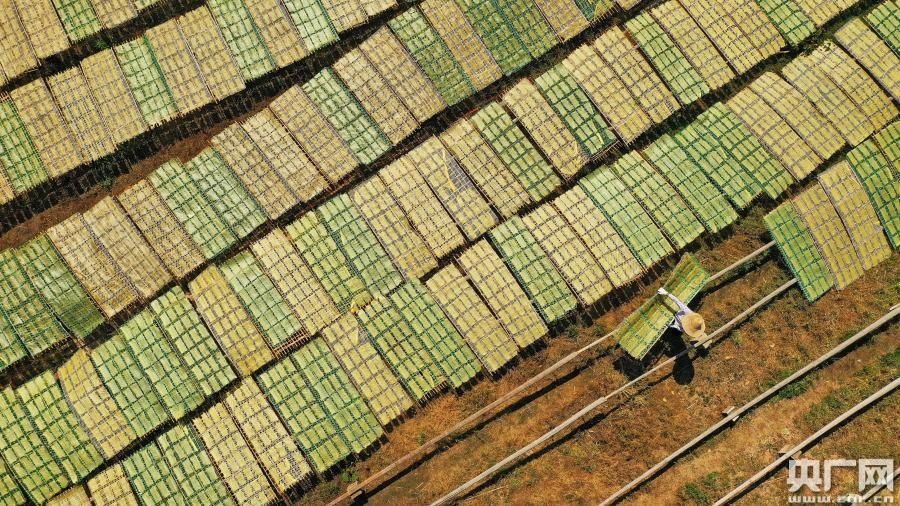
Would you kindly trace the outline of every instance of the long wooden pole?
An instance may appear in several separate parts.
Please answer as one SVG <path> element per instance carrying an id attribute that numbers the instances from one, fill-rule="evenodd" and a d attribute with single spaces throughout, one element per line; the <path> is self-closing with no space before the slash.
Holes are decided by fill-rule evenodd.
<path id="1" fill-rule="evenodd" d="M 775 246 L 775 241 L 771 241 L 733 263 L 727 267 L 714 274 L 707 280 L 707 284 L 711 284 L 715 281 L 758 257 L 762 254 L 767 252 Z"/>
<path id="2" fill-rule="evenodd" d="M 891 393 L 900 386 L 900 376 L 873 394 L 851 408 L 790 449 L 777 459 L 716 502 L 715 506 L 729 504 L 746 493 L 764 479 L 791 459 L 795 454 L 804 450 L 809 447 L 819 439 L 845 422 L 853 418 L 870 406 L 876 403 Z"/>
<path id="3" fill-rule="evenodd" d="M 648 371 L 621 386 L 607 395 L 596 399 L 560 424 L 522 448 L 502 460 L 434 502 L 432 506 L 444 505 L 470 492 L 485 483 L 495 475 L 536 452 L 558 435 L 569 430 L 584 418 L 610 399 L 627 391 L 636 384 L 646 379 L 690 353 L 690 348 L 685 350 L 660 363 Z M 755 303 L 701 341 L 699 345 L 706 346 L 718 340 L 756 311 L 793 286 L 798 282 L 795 277 Z"/>
<path id="4" fill-rule="evenodd" d="M 742 406 L 728 414 L 725 418 L 710 427 L 693 439 L 660 461 L 641 475 L 630 482 L 605 499 L 600 506 L 613 504 L 631 493 L 687 453 L 751 410 L 769 399 L 786 386 L 796 381 L 848 349 L 895 318 L 900 314 L 900 304 L 890 310 L 884 315 L 854 335 L 833 348 Z"/>
<path id="5" fill-rule="evenodd" d="M 441 448 L 443 444 L 479 426 L 496 413 L 512 404 L 537 385 L 543 383 L 582 355 L 598 347 L 612 336 L 611 332 L 591 342 L 560 360 L 494 401 L 462 420 L 444 432 L 430 439 L 423 444 L 349 489 L 329 503 L 329 506 L 335 506 L 349 502 L 358 493 L 370 493 Z M 774 242 L 770 242 L 711 276 L 707 284 L 749 262 L 766 252 L 774 246 Z M 572 368 L 566 368 L 563 372 L 569 372 Z"/>
<path id="6" fill-rule="evenodd" d="M 609 333 L 573 352 L 494 401 L 473 413 L 446 431 L 432 438 L 420 446 L 361 482 L 358 486 L 354 487 L 332 501 L 328 506 L 333 506 L 351 499 L 356 491 L 371 491 L 371 487 L 379 486 L 405 470 L 440 448 L 443 443 L 464 433 L 481 424 L 488 419 L 495 413 L 510 405 L 533 387 L 546 379 L 583 354 L 597 347 L 613 335 Z"/>

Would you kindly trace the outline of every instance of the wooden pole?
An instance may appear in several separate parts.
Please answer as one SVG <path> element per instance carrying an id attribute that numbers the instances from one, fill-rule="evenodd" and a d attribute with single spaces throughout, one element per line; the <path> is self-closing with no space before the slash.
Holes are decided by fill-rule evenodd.
<path id="1" fill-rule="evenodd" d="M 753 488 L 760 482 L 791 459 L 794 455 L 813 445 L 819 439 L 845 422 L 853 418 L 866 409 L 891 393 L 900 386 L 900 376 L 873 394 L 851 408 L 833 420 L 797 445 L 787 451 L 780 457 L 727 494 L 716 502 L 715 506 L 730 504 Z"/>
<path id="2" fill-rule="evenodd" d="M 438 450 L 446 442 L 467 432 L 484 423 L 497 413 L 521 398 L 535 386 L 544 382 L 548 379 L 572 371 L 574 367 L 566 367 L 574 362 L 576 358 L 596 348 L 612 336 L 612 332 L 593 341 L 573 352 L 499 398 L 459 422 L 444 432 L 432 438 L 394 462 L 370 476 L 358 484 L 353 486 L 330 502 L 328 506 L 335 506 L 347 503 L 359 495 L 370 493 Z M 711 276 L 707 284 L 747 263 L 772 248 L 775 242 L 770 242 Z"/>
<path id="3" fill-rule="evenodd" d="M 849 348 L 895 318 L 900 314 L 900 305 L 897 305 L 884 315 L 853 336 L 844 341 L 783 380 L 734 411 L 721 420 L 653 466 L 644 473 L 627 484 L 608 497 L 602 502 L 601 506 L 613 504 L 631 493 L 687 453 L 716 433 L 759 405 L 765 402 L 786 386 L 796 381 Z"/>
<path id="4" fill-rule="evenodd" d="M 665 367 L 674 363 L 691 352 L 690 348 L 685 350 L 662 362 L 643 374 L 621 386 L 607 395 L 596 399 L 560 424 L 522 448 L 502 460 L 434 502 L 432 506 L 448 504 L 452 501 L 467 494 L 486 482 L 498 473 L 538 451 L 547 443 L 553 440 L 557 436 L 570 429 L 592 412 L 612 398 L 626 391 L 636 384 L 648 378 Z M 758 301 L 712 333 L 699 343 L 700 346 L 707 346 L 719 339 L 757 310 L 796 284 L 797 280 L 793 278 L 776 289 Z"/>

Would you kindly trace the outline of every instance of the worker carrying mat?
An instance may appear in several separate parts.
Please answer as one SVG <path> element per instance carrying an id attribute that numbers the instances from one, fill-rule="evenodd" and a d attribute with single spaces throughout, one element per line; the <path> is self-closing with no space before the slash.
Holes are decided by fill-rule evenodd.
<path id="1" fill-rule="evenodd" d="M 677 315 L 684 310 L 669 294 L 679 301 L 689 303 L 699 293 L 709 278 L 709 274 L 692 254 L 686 254 L 679 262 L 662 288 L 621 323 L 614 333 L 619 345 L 631 356 L 640 361 L 645 356 L 661 337 L 667 328 L 675 322 Z"/>

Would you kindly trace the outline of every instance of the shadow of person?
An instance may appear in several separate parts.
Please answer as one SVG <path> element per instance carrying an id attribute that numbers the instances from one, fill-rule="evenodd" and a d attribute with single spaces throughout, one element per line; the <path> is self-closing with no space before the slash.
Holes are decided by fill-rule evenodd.
<path id="1" fill-rule="evenodd" d="M 684 353 L 675 360 L 672 375 L 677 384 L 682 385 L 688 384 L 693 380 L 695 373 L 691 356 L 689 353 Z M 685 336 L 681 333 L 673 329 L 668 329 L 661 340 L 665 345 L 665 356 L 672 357 L 682 353 L 687 349 L 687 345 L 684 340 Z"/>

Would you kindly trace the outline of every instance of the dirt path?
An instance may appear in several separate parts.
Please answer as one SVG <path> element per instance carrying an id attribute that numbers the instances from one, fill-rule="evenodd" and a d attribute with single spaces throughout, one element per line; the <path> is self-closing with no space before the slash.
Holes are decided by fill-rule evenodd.
<path id="1" fill-rule="evenodd" d="M 177 159 L 182 162 L 188 161 L 208 147 L 212 138 L 230 125 L 244 120 L 267 106 L 273 99 L 266 99 L 257 104 L 248 112 L 235 118 L 220 122 L 187 138 L 178 141 L 164 149 L 132 165 L 128 173 L 119 176 L 108 185 L 98 185 L 76 199 L 67 200 L 41 212 L 0 235 L 0 250 L 19 246 L 56 224 L 77 213 L 87 211 L 105 197 L 117 195 L 136 183 L 146 178 L 162 164 L 172 159 Z"/>
<path id="2" fill-rule="evenodd" d="M 895 393 L 825 438 L 818 444 L 802 455 L 806 459 L 835 459 L 892 458 L 895 463 L 900 462 L 900 450 L 897 445 L 900 434 L 900 423 L 897 418 L 897 414 L 900 409 L 900 394 Z M 772 476 L 763 484 L 738 502 L 739 506 L 778 504 L 785 504 L 787 470 L 782 470 Z M 858 494 L 857 468 L 850 469 L 838 469 L 833 473 L 831 495 L 835 496 L 851 494 Z M 879 495 L 892 497 L 895 504 L 900 503 L 900 488 L 896 484 L 893 492 L 883 492 Z M 893 353 L 896 361 L 897 352 Z"/>
<path id="3" fill-rule="evenodd" d="M 720 411 L 729 405 L 740 405 L 764 389 L 770 381 L 814 358 L 888 310 L 891 301 L 900 300 L 900 289 L 893 280 L 900 278 L 900 258 L 896 255 L 842 292 L 831 292 L 811 307 L 794 288 L 732 334 L 731 338 L 714 349 L 709 356 L 679 369 L 675 378 L 670 377 L 639 392 L 627 404 L 607 406 L 606 411 L 571 438 L 538 455 L 477 492 L 465 504 L 594 504 L 720 418 Z M 582 406 L 626 381 L 625 375 L 615 369 L 612 356 L 604 356 L 576 376 L 567 378 L 545 395 L 498 418 L 426 462 L 373 497 L 370 504 L 421 504 L 433 500 L 549 429 Z M 592 324 L 556 338 L 496 381 L 483 380 L 461 395 L 445 394 L 390 432 L 388 442 L 350 470 L 313 489 L 302 498 L 301 504 L 317 504 L 337 494 L 350 480 L 367 476 L 580 346 L 607 332 L 656 288 L 660 280 L 643 289 L 630 301 L 599 317 Z M 787 271 L 771 260 L 738 280 L 730 281 L 702 301 L 700 308 L 714 328 L 788 279 Z M 764 244 L 758 212 L 743 220 L 731 235 L 713 248 L 702 247 L 696 252 L 706 266 L 715 271 Z M 677 496 L 672 503 L 684 503 Z"/>
<path id="4" fill-rule="evenodd" d="M 660 504 L 659 497 L 672 498 L 670 504 L 710 504 L 776 458 L 781 448 L 796 444 L 900 374 L 900 328 L 895 324 L 834 363 L 785 389 L 777 396 L 661 475 L 629 500 L 625 504 Z M 863 415 L 846 427 L 850 433 L 868 440 L 865 444 L 845 444 L 833 446 L 830 456 L 834 458 L 900 458 L 900 446 L 897 441 L 900 422 L 881 416 L 867 417 Z M 785 471 L 776 474 L 757 490 L 744 498 L 740 503 L 751 504 L 783 503 L 787 491 Z M 817 459 L 832 442 L 827 438 L 805 456 Z M 897 395 L 884 401 L 878 409 L 883 411 L 892 405 L 896 409 L 900 404 Z M 793 372 L 794 368 L 778 372 L 785 375 Z M 837 333 L 841 337 L 850 337 L 844 333 Z"/>

